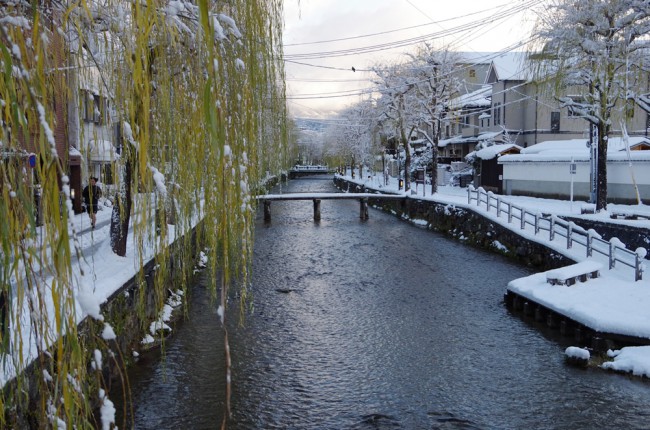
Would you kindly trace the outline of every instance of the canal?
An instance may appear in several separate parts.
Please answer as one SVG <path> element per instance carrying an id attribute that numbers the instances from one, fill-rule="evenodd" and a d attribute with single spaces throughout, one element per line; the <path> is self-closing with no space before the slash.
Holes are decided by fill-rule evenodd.
<path id="1" fill-rule="evenodd" d="M 311 201 L 274 202 L 272 223 L 264 224 L 261 207 L 257 217 L 252 285 L 254 305 L 242 326 L 236 326 L 236 302 L 231 305 L 229 330 L 233 365 L 232 415 L 228 429 L 539 429 L 648 428 L 650 389 L 648 382 L 594 369 L 581 369 L 565 365 L 563 351 L 571 342 L 509 314 L 502 301 L 507 281 L 532 273 L 500 256 L 471 248 L 372 209 L 368 221 L 360 221 L 358 201 L 322 201 L 322 221 L 314 223 Z M 129 374 L 134 405 L 125 428 L 150 429 L 219 429 L 224 405 L 222 336 L 215 308 L 205 290 L 206 279 L 199 277 L 190 298 L 190 317 L 174 326 L 175 334 L 166 343 L 164 357 L 159 353 L 146 353 Z M 294 180 L 283 190 L 290 192 L 334 192 L 331 181 L 315 179 Z M 113 390 L 112 399 L 121 410 L 120 390 Z M 119 414 L 118 423 L 122 429 L 124 415 Z"/>

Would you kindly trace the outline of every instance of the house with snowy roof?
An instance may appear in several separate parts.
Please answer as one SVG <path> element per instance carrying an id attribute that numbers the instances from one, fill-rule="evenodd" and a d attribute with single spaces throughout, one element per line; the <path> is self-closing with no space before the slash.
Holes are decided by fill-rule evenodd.
<path id="1" fill-rule="evenodd" d="M 511 143 L 504 143 L 500 144 L 496 144 L 482 148 L 469 154 L 468 158 L 472 159 L 472 164 L 475 170 L 474 175 L 474 182 L 476 186 L 483 187 L 485 190 L 503 194 L 503 165 L 498 162 L 501 156 L 512 154 L 519 154 L 523 148 L 518 145 Z"/>
<path id="2" fill-rule="evenodd" d="M 533 70 L 534 64 L 528 53 L 521 52 L 493 53 L 482 87 L 471 93 L 460 95 L 451 102 L 447 110 L 447 115 L 441 128 L 440 153 L 448 158 L 471 153 L 481 142 L 485 142 L 483 146 L 504 142 L 513 143 L 525 148 L 546 141 L 565 141 L 569 139 L 584 139 L 589 137 L 589 125 L 587 121 L 567 107 L 561 107 L 560 101 L 551 96 L 544 86 L 533 80 Z M 648 136 L 650 124 L 650 115 L 636 106 L 630 110 L 620 109 L 630 115 L 625 119 L 629 136 Z M 580 99 L 581 88 L 567 88 L 566 93 L 575 100 Z M 621 136 L 620 121 L 614 121 L 613 136 Z"/>
<path id="3" fill-rule="evenodd" d="M 523 149 L 517 154 L 509 154 L 498 157 L 497 162 L 502 168 L 502 192 L 507 195 L 523 195 L 561 199 L 569 199 L 572 193 L 576 200 L 590 200 L 592 172 L 588 139 L 582 139 L 547 141 Z M 614 137 L 609 139 L 607 158 L 608 201 L 616 203 L 637 203 L 650 200 L 650 139 L 642 136 Z"/>

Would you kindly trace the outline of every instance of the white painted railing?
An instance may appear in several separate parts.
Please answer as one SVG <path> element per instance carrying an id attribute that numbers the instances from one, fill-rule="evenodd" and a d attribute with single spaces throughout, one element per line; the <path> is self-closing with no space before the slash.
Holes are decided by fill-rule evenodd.
<path id="1" fill-rule="evenodd" d="M 564 220 L 552 214 L 534 213 L 502 199 L 491 192 L 487 192 L 482 188 L 477 189 L 470 185 L 468 189 L 468 205 L 475 201 L 478 207 L 483 207 L 489 212 L 494 209 L 498 218 L 505 213 L 508 223 L 518 222 L 521 229 L 525 229 L 527 225 L 533 227 L 536 235 L 543 231 L 547 232 L 549 241 L 554 241 L 557 235 L 566 239 L 566 246 L 569 250 L 574 243 L 582 245 L 586 248 L 586 257 L 591 257 L 596 253 L 608 258 L 609 269 L 613 268 L 619 263 L 634 269 L 635 281 L 641 280 L 643 272 L 643 261 L 647 253 L 646 249 L 641 247 L 634 251 L 626 249 L 625 245 L 617 238 L 613 238 L 609 241 L 603 240 L 593 229 L 585 230 L 572 222 Z"/>
<path id="2" fill-rule="evenodd" d="M 324 165 L 296 165 L 290 170 L 297 171 L 325 171 L 325 172 L 329 170 L 328 166 Z"/>

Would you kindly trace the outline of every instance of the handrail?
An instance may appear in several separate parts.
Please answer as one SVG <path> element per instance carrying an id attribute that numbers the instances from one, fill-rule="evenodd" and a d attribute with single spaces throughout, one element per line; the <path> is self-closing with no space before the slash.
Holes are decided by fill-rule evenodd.
<path id="1" fill-rule="evenodd" d="M 647 250 L 641 247 L 634 251 L 628 250 L 622 242 L 615 237 L 608 241 L 603 239 L 592 229 L 587 231 L 571 222 L 562 219 L 552 214 L 536 213 L 528 211 L 521 207 L 500 198 L 490 191 L 486 192 L 483 188 L 475 188 L 469 184 L 468 189 L 468 204 L 472 204 L 472 201 L 476 201 L 477 208 L 483 205 L 488 213 L 492 209 L 496 209 L 496 216 L 500 217 L 502 213 L 507 213 L 507 223 L 512 223 L 513 219 L 518 220 L 520 229 L 525 229 L 527 225 L 533 227 L 536 235 L 543 231 L 548 232 L 549 241 L 554 241 L 556 235 L 565 238 L 567 249 L 571 249 L 574 243 L 584 246 L 586 250 L 586 257 L 591 257 L 594 252 L 608 258 L 610 271 L 619 263 L 634 269 L 635 281 L 641 281 L 644 269 L 642 261 L 647 254 Z"/>
<path id="2" fill-rule="evenodd" d="M 329 169 L 327 165 L 295 165 L 295 166 L 291 168 L 291 170 L 296 171 L 300 170 L 301 171 L 306 171 L 304 170 L 312 171 L 310 170 L 323 171 L 328 171 Z"/>

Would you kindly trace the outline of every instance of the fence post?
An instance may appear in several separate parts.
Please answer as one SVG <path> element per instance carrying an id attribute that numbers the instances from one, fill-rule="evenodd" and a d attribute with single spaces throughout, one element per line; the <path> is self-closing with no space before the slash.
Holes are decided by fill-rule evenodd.
<path id="1" fill-rule="evenodd" d="M 499 217 L 501 208 L 501 199 L 497 197 L 497 206 L 496 204 L 497 217 Z"/>
<path id="2" fill-rule="evenodd" d="M 567 249 L 570 249 L 572 246 L 572 237 L 573 223 L 571 222 L 569 222 L 567 226 Z"/>
<path id="3" fill-rule="evenodd" d="M 508 223 L 511 223 L 512 221 L 512 203 L 508 203 Z"/>
<path id="4" fill-rule="evenodd" d="M 520 227 L 522 230 L 525 229 L 525 219 L 526 213 L 523 208 L 519 208 L 520 212 Z"/>
<path id="5" fill-rule="evenodd" d="M 554 240 L 555 232 L 555 219 L 554 215 L 551 215 L 549 227 L 549 240 L 552 241 Z"/>
<path id="6" fill-rule="evenodd" d="M 592 236 L 591 231 L 590 229 L 587 233 L 586 244 L 586 255 L 587 257 L 591 257 L 593 252 L 592 247 Z"/>
<path id="7" fill-rule="evenodd" d="M 536 213 L 535 216 L 535 223 L 534 227 L 535 231 L 535 235 L 537 235 L 539 232 L 539 213 Z"/>
<path id="8" fill-rule="evenodd" d="M 614 268 L 615 266 L 615 252 L 616 246 L 615 241 L 610 240 L 609 245 L 609 268 L 610 270 Z"/>
<path id="9" fill-rule="evenodd" d="M 477 194 L 477 206 L 480 206 L 481 200 L 481 188 L 480 188 L 476 190 Z"/>
<path id="10" fill-rule="evenodd" d="M 488 192 L 486 195 L 486 211 L 489 212 L 490 210 L 490 204 L 491 196 L 491 192 Z"/>
<path id="11" fill-rule="evenodd" d="M 467 187 L 468 197 L 468 205 L 471 204 L 471 199 L 472 201 L 471 195 L 472 191 L 472 187 L 471 185 Z"/>
<path id="12" fill-rule="evenodd" d="M 638 281 L 642 279 L 642 272 L 643 272 L 641 260 L 642 260 L 641 256 L 637 253 L 635 253 L 635 281 Z"/>

